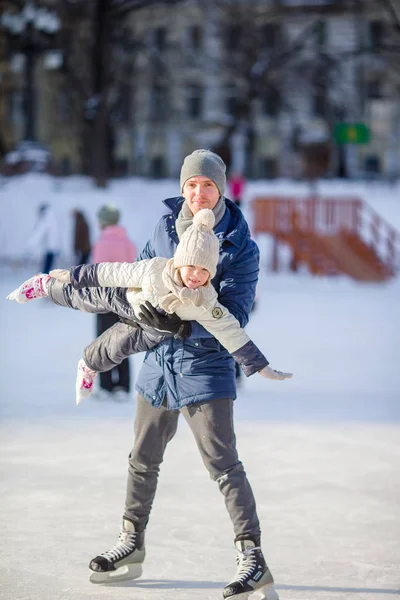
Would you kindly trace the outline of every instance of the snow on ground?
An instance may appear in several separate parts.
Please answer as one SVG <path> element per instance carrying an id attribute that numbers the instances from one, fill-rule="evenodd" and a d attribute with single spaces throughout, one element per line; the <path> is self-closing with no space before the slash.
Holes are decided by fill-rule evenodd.
<path id="1" fill-rule="evenodd" d="M 376 600 L 400 596 L 400 495 L 399 458 L 400 409 L 399 338 L 396 325 L 399 321 L 399 279 L 384 285 L 359 285 L 345 278 L 316 279 L 306 276 L 271 275 L 262 268 L 257 306 L 247 329 L 276 368 L 295 372 L 292 381 L 273 382 L 254 376 L 244 381 L 235 404 L 238 448 L 256 496 L 263 530 L 263 545 L 281 600 Z M 77 408 L 74 401 L 75 370 L 83 347 L 94 337 L 94 317 L 57 307 L 42 299 L 22 306 L 4 300 L 0 311 L 1 343 L 0 528 L 0 600 L 102 600 L 216 600 L 235 570 L 231 526 L 216 486 L 208 477 L 184 419 L 168 449 L 161 472 L 159 488 L 147 534 L 147 556 L 141 580 L 97 587 L 88 581 L 88 560 L 116 542 L 123 507 L 127 460 L 133 436 L 134 402 L 125 404 L 88 401 Z M 31 207 L 54 195 L 66 224 L 70 206 L 85 206 L 94 219 L 96 207 L 116 197 L 124 213 L 124 221 L 140 248 L 160 210 L 159 199 L 176 193 L 177 183 L 126 182 L 106 192 L 92 190 L 87 182 L 66 181 L 62 191 L 53 192 L 45 179 L 30 177 L 1 189 L 4 222 L 15 225 L 10 239 L 21 239 L 30 225 Z M 0 292 L 1 299 L 32 273 L 32 268 L 1 267 Z M 400 204 L 381 192 L 388 219 L 399 223 Z M 133 191 L 141 187 L 148 195 L 144 210 Z M 137 374 L 142 358 L 140 354 L 131 361 Z"/>

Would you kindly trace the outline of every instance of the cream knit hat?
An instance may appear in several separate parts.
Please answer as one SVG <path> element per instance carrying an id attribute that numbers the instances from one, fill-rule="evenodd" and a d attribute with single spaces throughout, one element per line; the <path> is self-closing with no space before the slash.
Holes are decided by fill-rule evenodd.
<path id="1" fill-rule="evenodd" d="M 189 226 L 182 235 L 174 255 L 174 267 L 177 268 L 184 266 L 193 265 L 201 266 L 209 271 L 211 280 L 215 275 L 219 257 L 219 241 L 213 230 L 215 219 L 213 211 L 209 209 L 202 209 L 195 214 L 193 218 L 193 224 Z"/>
<path id="2" fill-rule="evenodd" d="M 226 183 L 226 166 L 220 156 L 211 151 L 204 149 L 197 149 L 187 156 L 185 158 L 181 169 L 180 182 L 181 192 L 186 181 L 191 178 L 197 176 L 203 176 L 207 177 L 215 183 L 222 197 L 224 195 Z"/>

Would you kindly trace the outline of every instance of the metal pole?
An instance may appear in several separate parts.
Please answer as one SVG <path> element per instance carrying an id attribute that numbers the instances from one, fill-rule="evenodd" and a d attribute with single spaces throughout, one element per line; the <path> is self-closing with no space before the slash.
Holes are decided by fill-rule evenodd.
<path id="1" fill-rule="evenodd" d="M 25 55 L 26 63 L 25 67 L 26 81 L 24 93 L 25 134 L 25 139 L 27 140 L 36 141 L 36 103 L 35 74 L 36 54 L 31 39 L 32 32 L 27 30 L 28 40 L 25 49 Z M 28 28 L 32 28 L 32 24 L 29 24 Z"/>

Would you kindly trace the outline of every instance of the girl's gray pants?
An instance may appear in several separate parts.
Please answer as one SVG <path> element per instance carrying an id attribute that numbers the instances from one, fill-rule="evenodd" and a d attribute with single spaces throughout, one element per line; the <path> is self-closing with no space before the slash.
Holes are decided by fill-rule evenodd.
<path id="1" fill-rule="evenodd" d="M 113 312 L 121 317 L 131 320 L 133 324 L 117 323 L 92 342 L 83 352 L 83 357 L 88 367 L 98 372 L 108 371 L 121 363 L 124 359 L 133 354 L 151 349 L 166 337 L 155 330 L 142 328 L 139 324 L 136 325 L 132 319 L 136 319 L 132 307 L 126 299 L 126 288 L 84 288 L 79 290 L 53 279 L 50 284 L 49 297 L 55 304 L 86 312 L 97 313 L 104 313 Z"/>
<path id="2" fill-rule="evenodd" d="M 159 408 L 154 407 L 138 393 L 134 431 L 135 437 L 134 446 L 129 456 L 129 462 L 125 514 L 127 518 L 135 523 L 139 531 L 144 530 L 148 521 L 156 491 L 159 470 L 167 444 L 175 436 L 180 412 L 186 420 L 193 434 L 203 461 L 212 479 L 217 482 L 225 500 L 225 504 L 233 524 L 235 536 L 244 536 L 258 539 L 260 535 L 260 528 L 254 496 L 236 449 L 236 440 L 233 421 L 233 399 L 219 399 L 186 406 L 178 410 L 167 410 L 165 404 Z"/>

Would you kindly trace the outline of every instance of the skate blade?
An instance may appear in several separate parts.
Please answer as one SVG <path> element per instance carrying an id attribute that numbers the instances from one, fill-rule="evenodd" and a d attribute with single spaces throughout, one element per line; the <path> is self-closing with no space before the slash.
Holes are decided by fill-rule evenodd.
<path id="1" fill-rule="evenodd" d="M 91 583 L 100 584 L 115 583 L 128 580 L 132 580 L 138 578 L 142 575 L 143 570 L 141 564 L 133 564 L 129 565 L 126 565 L 119 568 L 114 571 L 102 572 L 92 572 L 89 579 Z"/>
<path id="2" fill-rule="evenodd" d="M 253 591 L 244 592 L 244 593 L 231 596 L 229 600 L 279 600 L 279 597 L 277 593 L 272 584 L 263 588 L 263 587 Z"/>
<path id="3" fill-rule="evenodd" d="M 259 594 L 259 600 L 279 600 L 279 597 L 274 587 L 270 585 L 270 587 L 265 588 L 262 590 L 258 590 Z M 253 600 L 256 600 L 254 596 Z"/>

